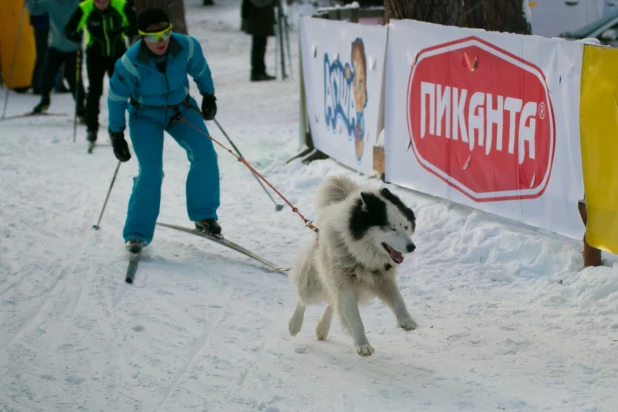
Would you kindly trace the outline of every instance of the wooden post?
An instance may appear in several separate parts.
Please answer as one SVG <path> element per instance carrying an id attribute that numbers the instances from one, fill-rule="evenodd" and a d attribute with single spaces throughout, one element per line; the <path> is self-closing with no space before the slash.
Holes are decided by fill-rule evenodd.
<path id="1" fill-rule="evenodd" d="M 589 245 L 586 240 L 586 236 L 584 234 L 583 241 L 584 246 L 582 252 L 584 263 L 584 267 L 595 266 L 602 266 L 601 251 L 600 250 Z M 585 200 L 580 200 L 578 203 L 578 207 L 582 220 L 585 225 L 587 224 L 587 211 L 586 207 Z"/>

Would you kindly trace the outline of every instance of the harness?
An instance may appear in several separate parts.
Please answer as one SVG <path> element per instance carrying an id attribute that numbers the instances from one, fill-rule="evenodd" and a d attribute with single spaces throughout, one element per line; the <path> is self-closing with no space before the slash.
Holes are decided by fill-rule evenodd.
<path id="1" fill-rule="evenodd" d="M 201 109 L 190 103 L 190 95 L 188 95 L 179 103 L 174 105 L 154 106 L 149 105 L 145 105 L 139 102 L 131 96 L 129 101 L 132 106 L 139 108 L 144 107 L 152 109 L 167 110 L 173 110 L 175 114 L 171 117 L 170 122 L 165 129 L 169 128 L 169 126 L 173 123 L 181 122 L 182 114 L 179 108 L 184 107 L 189 108 L 195 110 L 202 115 Z"/>

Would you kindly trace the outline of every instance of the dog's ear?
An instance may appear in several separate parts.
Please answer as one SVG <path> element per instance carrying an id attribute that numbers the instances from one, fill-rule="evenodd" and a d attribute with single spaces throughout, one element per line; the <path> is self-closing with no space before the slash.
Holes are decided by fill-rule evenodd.
<path id="1" fill-rule="evenodd" d="M 393 193 L 387 188 L 385 187 L 380 190 L 381 194 L 386 198 L 391 198 L 395 196 L 395 195 L 391 194 Z"/>
<path id="2" fill-rule="evenodd" d="M 367 205 L 370 203 L 371 203 L 370 195 L 364 192 L 361 192 L 360 195 L 362 199 L 364 204 Z"/>
<path id="3" fill-rule="evenodd" d="M 380 190 L 380 194 L 389 201 L 394 204 L 407 219 L 409 221 L 415 226 L 416 222 L 416 219 L 415 215 L 411 209 L 404 205 L 400 198 L 391 192 L 388 188 L 385 187 Z"/>
<path id="4" fill-rule="evenodd" d="M 360 196 L 368 212 L 369 211 L 373 211 L 380 210 L 385 208 L 385 203 L 377 196 L 373 193 L 361 192 Z"/>

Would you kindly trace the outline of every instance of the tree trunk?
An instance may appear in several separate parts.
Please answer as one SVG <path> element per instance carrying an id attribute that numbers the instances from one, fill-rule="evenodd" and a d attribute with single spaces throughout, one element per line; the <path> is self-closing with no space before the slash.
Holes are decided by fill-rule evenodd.
<path id="1" fill-rule="evenodd" d="M 463 27 L 480 28 L 490 31 L 496 31 L 523 34 L 531 34 L 531 28 L 525 17 L 522 7 L 522 0 L 384 0 L 388 19 L 411 19 L 433 23 Z"/>
<path id="2" fill-rule="evenodd" d="M 584 267 L 595 266 L 600 266 L 603 264 L 602 259 L 602 255 L 601 250 L 595 248 L 589 245 L 584 234 L 583 241 L 583 249 L 582 253 L 584 262 Z M 578 202 L 578 207 L 582 221 L 586 226 L 587 222 L 587 210 L 586 205 L 584 200 Z"/>
<path id="3" fill-rule="evenodd" d="M 388 19 L 411 19 L 433 23 L 452 25 L 458 25 L 458 18 L 461 13 L 461 0 L 385 0 L 385 10 L 388 10 Z"/>
<path id="4" fill-rule="evenodd" d="M 187 35 L 188 31 L 187 25 L 185 19 L 185 13 L 184 0 L 135 0 L 135 7 L 137 14 L 144 9 L 150 7 L 158 7 L 166 11 L 169 16 L 173 26 L 173 31 Z"/>
<path id="5" fill-rule="evenodd" d="M 531 34 L 531 29 L 530 25 L 526 20 L 522 7 L 522 0 L 483 0 L 484 18 L 485 19 L 483 27 L 478 27 L 491 31 L 496 31 L 523 34 Z"/>

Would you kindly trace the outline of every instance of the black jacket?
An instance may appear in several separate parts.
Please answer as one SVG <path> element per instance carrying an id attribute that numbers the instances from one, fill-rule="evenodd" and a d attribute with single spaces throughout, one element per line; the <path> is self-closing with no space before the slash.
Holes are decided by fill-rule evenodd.
<path id="1" fill-rule="evenodd" d="M 126 50 L 126 36 L 130 40 L 137 35 L 136 15 L 132 7 L 125 0 L 111 0 L 109 6 L 104 10 L 100 10 L 95 7 L 93 0 L 86 0 L 81 2 L 79 6 L 72 15 L 64 29 L 65 35 L 71 40 L 79 43 L 82 39 L 82 30 L 86 31 L 86 48 L 89 53 L 95 52 L 103 56 L 121 56 Z"/>
<path id="2" fill-rule="evenodd" d="M 262 37 L 274 36 L 275 34 L 274 28 L 275 22 L 275 8 L 279 3 L 280 0 L 243 0 L 241 4 L 241 15 L 242 23 L 241 27 L 244 32 L 250 35 Z"/>

